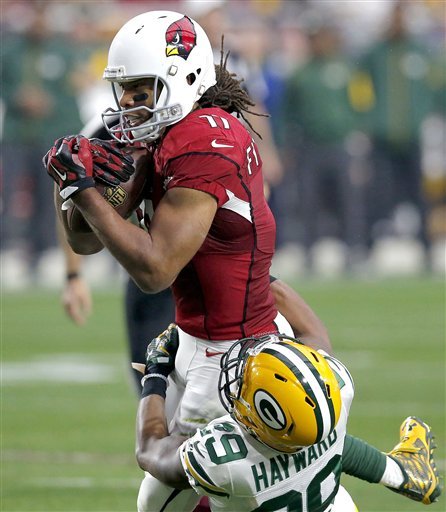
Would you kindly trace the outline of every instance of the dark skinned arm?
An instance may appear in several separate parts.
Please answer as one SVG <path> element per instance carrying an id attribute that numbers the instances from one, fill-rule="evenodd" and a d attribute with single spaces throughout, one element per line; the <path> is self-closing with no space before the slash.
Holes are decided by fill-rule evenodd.
<path id="1" fill-rule="evenodd" d="M 289 322 L 297 338 L 307 345 L 317 350 L 322 349 L 328 353 L 333 355 L 333 351 L 327 330 L 322 322 L 310 307 L 295 290 L 282 281 L 277 279 L 271 283 L 271 290 L 275 299 L 275 303 L 277 308 L 280 312 Z"/>
<path id="2" fill-rule="evenodd" d="M 152 394 L 140 400 L 137 414 L 136 437 L 136 458 L 140 467 L 165 484 L 178 489 L 185 489 L 190 487 L 179 456 L 178 448 L 185 441 L 185 437 L 174 435 L 169 437 L 165 415 L 165 399 L 156 394 Z"/>
<path id="3" fill-rule="evenodd" d="M 81 274 L 81 270 L 83 257 L 72 250 L 66 239 L 65 231 L 58 216 L 57 223 L 57 233 L 60 247 L 64 256 L 66 277 L 62 292 L 61 299 L 62 304 L 67 314 L 75 324 L 82 325 L 86 322 L 92 311 L 92 298 L 90 289 L 87 283 Z"/>

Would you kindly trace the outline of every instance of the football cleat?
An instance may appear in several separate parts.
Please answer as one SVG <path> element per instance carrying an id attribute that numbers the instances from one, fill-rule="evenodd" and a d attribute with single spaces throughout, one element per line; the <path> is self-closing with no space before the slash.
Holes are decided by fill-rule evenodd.
<path id="1" fill-rule="evenodd" d="M 434 437 L 429 426 L 418 418 L 411 416 L 404 420 L 400 428 L 400 442 L 387 455 L 397 462 L 401 468 L 405 479 L 403 484 L 398 489 L 390 488 L 393 491 L 403 495 L 411 499 L 428 505 L 438 500 L 442 490 L 436 466 L 433 457 L 433 452 L 436 447 L 433 441 Z"/>

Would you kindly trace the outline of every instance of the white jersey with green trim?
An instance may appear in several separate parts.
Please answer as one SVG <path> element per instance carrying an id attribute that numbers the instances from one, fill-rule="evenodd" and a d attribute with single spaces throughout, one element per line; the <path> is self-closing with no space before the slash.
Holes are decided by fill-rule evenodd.
<path id="1" fill-rule="evenodd" d="M 221 510 L 239 512 L 275 511 L 286 510 L 290 512 L 321 512 L 329 509 L 338 491 L 341 473 L 341 461 L 348 415 L 354 392 L 352 379 L 344 365 L 337 360 L 324 354 L 335 373 L 341 386 L 342 408 L 339 421 L 334 431 L 323 441 L 290 454 L 278 452 L 260 443 L 228 414 L 211 422 L 183 444 L 180 450 L 182 463 L 191 485 L 199 495 L 208 495 L 212 511 Z"/>

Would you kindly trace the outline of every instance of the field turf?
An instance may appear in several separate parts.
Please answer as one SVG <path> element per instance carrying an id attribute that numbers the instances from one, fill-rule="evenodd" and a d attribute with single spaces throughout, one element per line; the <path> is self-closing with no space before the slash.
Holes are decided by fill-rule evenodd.
<path id="1" fill-rule="evenodd" d="M 88 512 L 125 512 L 136 511 L 136 496 L 141 474 L 134 460 L 134 423 L 137 401 L 128 369 L 121 293 L 117 291 L 95 293 L 94 315 L 85 327 L 74 327 L 63 314 L 56 291 L 33 290 L 27 293 L 2 293 L 1 348 L 2 372 L 1 416 L 1 494 L 0 511 L 5 512 Z M 409 279 L 411 280 L 311 282 L 300 283 L 298 289 L 321 317 L 329 329 L 336 353 L 349 367 L 356 384 L 356 395 L 351 412 L 349 426 L 350 433 L 364 438 L 384 451 L 390 450 L 397 441 L 400 422 L 408 415 L 418 415 L 432 426 L 439 445 L 435 455 L 442 474 L 445 470 L 445 287 L 443 279 Z M 343 483 L 355 500 L 361 512 L 406 512 L 422 510 L 424 506 L 397 495 L 380 486 L 365 483 L 351 477 L 343 477 Z M 443 495 L 439 502 L 428 509 L 434 512 L 446 509 L 446 501 Z"/>

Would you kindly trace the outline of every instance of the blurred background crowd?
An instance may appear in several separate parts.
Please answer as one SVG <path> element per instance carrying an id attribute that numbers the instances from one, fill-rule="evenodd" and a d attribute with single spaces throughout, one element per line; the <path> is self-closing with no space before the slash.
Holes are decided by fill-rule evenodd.
<path id="1" fill-rule="evenodd" d="M 368 276 L 430 272 L 444 274 L 446 238 L 446 3 L 442 0 L 225 0 L 137 1 L 130 0 L 2 1 L 1 92 L 0 96 L 2 287 L 19 289 L 30 284 L 60 285 L 64 270 L 62 257 L 57 242 L 51 183 L 40 161 L 56 137 L 77 132 L 114 101 L 110 89 L 101 79 L 111 39 L 126 20 L 142 12 L 157 9 L 179 10 L 198 20 L 208 33 L 219 60 L 222 33 L 225 49 L 231 51 L 229 67 L 241 77 L 258 106 L 253 109 L 271 114 L 269 120 L 256 126 L 263 137 L 261 152 L 270 192 L 269 200 L 277 221 L 277 251 L 272 272 L 285 279 L 310 275 L 336 276 L 341 275 Z M 93 283 L 109 282 L 111 268 L 116 265 L 107 254 L 92 256 L 86 266 Z"/>

